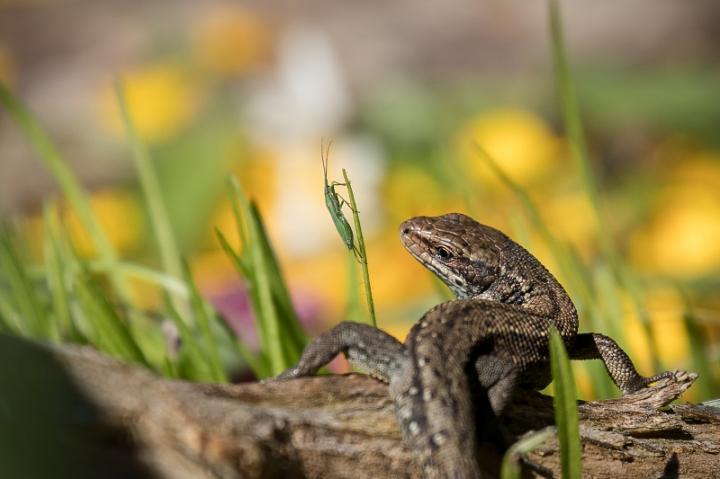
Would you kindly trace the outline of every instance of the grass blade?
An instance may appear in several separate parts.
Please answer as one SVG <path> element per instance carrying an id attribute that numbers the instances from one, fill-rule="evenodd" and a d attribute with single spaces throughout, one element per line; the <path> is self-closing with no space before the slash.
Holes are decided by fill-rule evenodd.
<path id="1" fill-rule="evenodd" d="M 181 277 L 181 263 L 179 251 L 170 222 L 155 169 L 146 147 L 139 138 L 132 122 L 122 86 L 117 79 L 114 86 L 117 100 L 128 139 L 132 149 L 136 168 L 142 189 L 149 217 L 157 244 L 157 249 L 160 255 L 165 272 L 177 278 Z"/>
<path id="2" fill-rule="evenodd" d="M 569 361 L 563 340 L 557 330 L 552 325 L 549 332 L 549 341 L 552 373 L 555 393 L 553 398 L 556 424 L 560 446 L 562 477 L 566 479 L 581 479 L 582 461 L 582 450 L 580 441 L 576 397 L 575 386 Z"/>
<path id="3" fill-rule="evenodd" d="M 36 287 L 31 281 L 15 246 L 9 230 L 3 227 L 0 231 L 0 271 L 9 285 L 10 295 L 16 305 L 20 320 L 17 325 L 22 334 L 37 338 L 46 338 L 50 336 L 50 330 L 48 317 L 45 311 L 45 307 L 40 297 L 37 293 Z"/>
<path id="4" fill-rule="evenodd" d="M 266 359 L 262 353 L 257 357 L 250 352 L 235 332 L 222 317 L 220 323 L 226 331 L 241 356 L 249 366 L 257 378 L 263 378 L 272 375 Z M 250 277 L 250 272 L 247 266 L 242 259 L 232 248 L 224 234 L 220 230 L 216 229 L 216 234 L 223 250 L 233 263 L 238 273 L 245 277 Z M 248 291 L 254 311 L 258 301 L 259 300 Z"/>
<path id="5" fill-rule="evenodd" d="M 555 432 L 555 428 L 548 427 L 541 430 L 529 434 L 513 444 L 504 455 L 502 462 L 500 474 L 501 479 L 521 479 L 521 470 L 519 462 L 520 456 L 532 451 L 539 446 Z"/>
<path id="6" fill-rule="evenodd" d="M 346 296 L 344 317 L 348 321 L 363 322 L 363 313 L 359 296 L 359 287 L 357 263 L 354 251 L 348 250 L 346 257 Z"/>
<path id="7" fill-rule="evenodd" d="M 561 101 L 564 121 L 567 133 L 571 156 L 580 175 L 584 190 L 590 203 L 594 215 L 601 248 L 604 256 L 615 273 L 616 279 L 628 292 L 642 325 L 650 346 L 652 359 L 656 370 L 662 370 L 653 336 L 652 326 L 644 306 L 637 281 L 620 260 L 608 223 L 600 204 L 598 183 L 589 156 L 576 93 L 567 57 L 562 26 L 561 14 L 558 0 L 548 0 L 548 9 L 550 25 L 552 51 L 556 82 Z"/>
<path id="8" fill-rule="evenodd" d="M 263 257 L 263 250 L 260 244 L 260 235 L 258 231 L 259 226 L 255 216 L 250 213 L 249 224 L 249 237 L 248 252 L 252 265 L 253 277 L 256 288 L 259 310 L 258 318 L 261 324 L 259 331 L 263 334 L 273 375 L 277 375 L 289 366 L 291 362 L 289 358 L 285 357 L 285 350 L 283 346 L 276 306 L 273 300 L 267 263 Z"/>
<path id="9" fill-rule="evenodd" d="M 228 192 L 243 248 L 241 254 L 235 254 L 226 239 L 221 239 L 221 244 L 241 274 L 245 277 L 262 349 L 268 360 L 272 374 L 277 374 L 288 367 L 297 360 L 305 345 L 306 339 L 293 305 L 283 275 L 256 204 L 246 197 L 235 178 L 230 178 Z"/>
<path id="10" fill-rule="evenodd" d="M 706 355 L 709 350 L 707 341 L 702 332 L 700 322 L 698 318 L 693 310 L 690 299 L 681 288 L 679 291 L 683 299 L 684 303 L 683 322 L 688 336 L 690 355 L 692 370 L 698 373 L 700 381 L 698 381 L 699 395 L 702 399 L 708 399 L 713 397 L 720 389 L 714 374 L 714 372 L 710 366 L 714 362 Z"/>
<path id="11" fill-rule="evenodd" d="M 105 293 L 101 291 L 86 273 L 77 277 L 74 286 L 74 292 L 85 316 L 85 323 L 91 330 L 93 344 L 118 358 L 137 363 L 149 368 L 150 365 L 140 347 L 133 337 L 132 333 L 126 322 L 121 319 L 112 305 L 108 301 Z"/>
<path id="12" fill-rule="evenodd" d="M 209 365 L 213 380 L 217 382 L 227 382 L 227 375 L 221 364 L 217 343 L 211 329 L 211 316 L 215 317 L 209 306 L 202 297 L 192 277 L 189 266 L 184 260 L 182 263 L 182 272 L 183 278 L 186 283 L 189 293 L 190 302 L 194 318 L 202 336 L 207 350 Z"/>
<path id="13" fill-rule="evenodd" d="M 5 293 L 4 288 L 0 286 L 0 329 L 4 332 L 10 332 L 18 335 L 22 334 L 22 327 L 21 318 L 14 306 L 9 296 Z"/>
<path id="14" fill-rule="evenodd" d="M 362 258 L 361 265 L 363 276 L 363 280 L 364 288 L 368 310 L 372 326 L 377 327 L 376 317 L 368 268 L 368 259 L 359 214 L 359 210 L 356 203 L 350 180 L 344 167 L 342 171 L 345 183 L 348 193 L 348 197 L 353 217 L 355 230 L 355 234 L 357 238 L 357 245 L 360 257 Z"/>
<path id="15" fill-rule="evenodd" d="M 71 316 L 70 303 L 64 279 L 65 269 L 61 254 L 61 248 L 59 244 L 59 234 L 60 228 L 56 210 L 47 204 L 44 211 L 44 250 L 47 287 L 50 293 L 53 312 L 53 324 L 54 334 L 59 338 L 66 335 L 74 338 Z"/>
<path id="16" fill-rule="evenodd" d="M 255 203 L 251 203 L 249 213 L 253 220 L 257 234 L 257 239 L 262 249 L 262 257 L 267 266 L 273 299 L 277 307 L 281 328 L 284 333 L 283 340 L 292 364 L 298 359 L 304 348 L 307 340 L 294 307 L 278 261 L 263 222 L 262 217 Z"/>
<path id="17" fill-rule="evenodd" d="M 485 149 L 480 145 L 475 145 L 481 159 L 485 162 L 502 184 L 511 191 L 520 203 L 533 226 L 540 234 L 541 238 L 550 249 L 563 275 L 567 280 L 574 297 L 577 302 L 578 310 L 581 311 L 591 307 L 594 302 L 592 291 L 586 280 L 581 263 L 569 252 L 569 248 L 561 243 L 552 233 L 543 219 L 539 209 L 525 190 L 512 180 Z"/>
<path id="18" fill-rule="evenodd" d="M 188 297 L 188 290 L 185 283 L 181 280 L 167 274 L 139 264 L 122 261 L 116 261 L 111 263 L 100 261 L 90 261 L 85 264 L 89 272 L 106 273 L 110 271 L 114 271 L 125 277 L 139 279 L 159 286 L 173 294 Z"/>

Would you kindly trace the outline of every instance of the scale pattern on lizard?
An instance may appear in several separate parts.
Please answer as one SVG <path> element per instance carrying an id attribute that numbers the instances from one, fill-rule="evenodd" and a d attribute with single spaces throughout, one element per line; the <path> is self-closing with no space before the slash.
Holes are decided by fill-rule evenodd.
<path id="1" fill-rule="evenodd" d="M 640 376 L 625 352 L 609 337 L 594 333 L 579 333 L 576 309 L 564 289 L 536 258 L 501 232 L 456 212 L 436 217 L 414 217 L 400 225 L 401 240 L 406 249 L 423 265 L 432 271 L 453 290 L 458 298 L 433 307 L 414 325 L 403 344 L 383 331 L 364 324 L 345 322 L 322 334 L 307 347 L 297 365 L 281 374 L 280 379 L 313 375 L 339 353 L 344 353 L 352 364 L 389 383 L 403 437 L 427 478 L 475 479 L 481 477 L 476 455 L 478 417 L 488 417 L 473 400 L 473 391 L 484 391 L 492 415 L 499 416 L 517 388 L 541 389 L 551 382 L 547 331 L 552 324 L 560 333 L 572 359 L 602 359 L 615 385 L 627 394 L 674 373 L 666 372 L 650 378 Z"/>

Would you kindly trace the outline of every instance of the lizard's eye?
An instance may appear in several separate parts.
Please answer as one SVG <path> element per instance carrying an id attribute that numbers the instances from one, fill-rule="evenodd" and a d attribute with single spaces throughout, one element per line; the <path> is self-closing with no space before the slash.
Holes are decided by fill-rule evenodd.
<path id="1" fill-rule="evenodd" d="M 435 251 L 435 256 L 440 259 L 444 261 L 448 261 L 452 258 L 452 254 L 447 248 L 443 247 L 437 247 Z"/>

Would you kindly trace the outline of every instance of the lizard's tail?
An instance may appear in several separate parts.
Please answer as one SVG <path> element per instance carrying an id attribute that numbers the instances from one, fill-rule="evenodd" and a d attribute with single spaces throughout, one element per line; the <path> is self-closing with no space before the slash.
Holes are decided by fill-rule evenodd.
<path id="1" fill-rule="evenodd" d="M 390 383 L 390 391 L 394 401 L 396 413 L 404 440 L 414 455 L 421 472 L 426 479 L 480 479 L 481 475 L 476 456 L 475 425 L 473 419 L 470 388 L 463 369 L 443 364 L 442 356 L 432 356 L 437 364 L 423 363 L 422 359 L 416 363 L 408 362 L 402 373 L 394 377 Z"/>

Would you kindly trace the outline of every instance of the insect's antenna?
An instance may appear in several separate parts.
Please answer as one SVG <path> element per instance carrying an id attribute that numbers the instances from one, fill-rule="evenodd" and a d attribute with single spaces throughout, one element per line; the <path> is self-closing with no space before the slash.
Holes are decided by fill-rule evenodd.
<path id="1" fill-rule="evenodd" d="M 327 171 L 329 159 L 329 154 L 332 143 L 332 139 L 329 140 L 326 147 L 324 143 L 324 138 L 321 138 L 321 161 L 325 178 L 327 179 Z"/>

